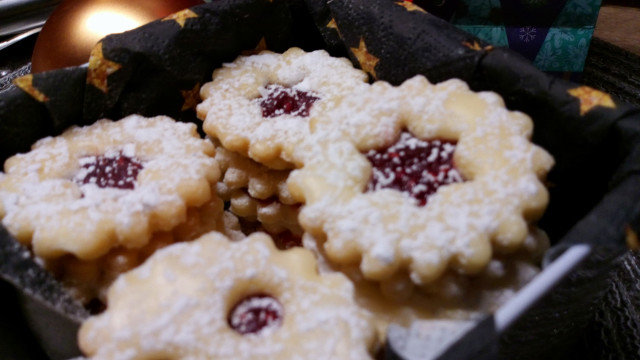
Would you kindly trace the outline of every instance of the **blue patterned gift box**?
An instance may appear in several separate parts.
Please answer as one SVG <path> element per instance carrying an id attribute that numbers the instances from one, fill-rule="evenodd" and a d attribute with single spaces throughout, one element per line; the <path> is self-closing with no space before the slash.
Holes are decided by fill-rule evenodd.
<path id="1" fill-rule="evenodd" d="M 601 0 L 459 0 L 455 5 L 449 7 L 455 10 L 445 15 L 456 26 L 496 46 L 505 46 L 517 51 L 530 60 L 541 70 L 548 72 L 575 73 L 582 72 L 599 11 Z M 416 0 L 415 4 L 420 4 L 421 0 Z"/>

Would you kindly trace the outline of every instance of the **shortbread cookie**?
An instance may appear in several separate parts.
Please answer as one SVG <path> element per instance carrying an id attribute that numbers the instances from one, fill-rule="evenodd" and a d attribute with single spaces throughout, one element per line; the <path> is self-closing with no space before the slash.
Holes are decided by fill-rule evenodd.
<path id="1" fill-rule="evenodd" d="M 242 154 L 276 169 L 292 168 L 290 156 L 292 148 L 307 136 L 309 119 L 320 113 L 329 112 L 345 98 L 358 93 L 361 88 L 366 86 L 367 75 L 362 71 L 354 68 L 350 61 L 344 58 L 332 58 L 324 49 L 307 53 L 298 48 L 292 48 L 281 54 L 264 51 L 257 55 L 239 57 L 233 63 L 225 64 L 213 73 L 213 81 L 202 86 L 201 91 L 202 103 L 197 106 L 198 117 L 204 121 L 203 128 L 207 134 L 220 140 L 225 148 Z"/>
<path id="2" fill-rule="evenodd" d="M 436 314 L 443 316 L 448 312 L 464 310 L 470 313 L 485 313 L 494 312 L 528 283 L 540 272 L 540 264 L 544 253 L 549 247 L 549 240 L 545 233 L 536 227 L 532 227 L 522 247 L 517 252 L 510 254 L 498 254 L 493 258 L 482 272 L 469 276 L 450 271 L 442 277 L 427 286 L 416 289 L 416 291 L 434 300 L 440 309 Z"/>
<path id="3" fill-rule="evenodd" d="M 340 274 L 318 274 L 312 254 L 300 248 L 283 251 L 277 250 L 267 235 L 258 233 L 238 242 L 231 242 L 220 234 L 210 233 L 193 242 L 176 244 L 159 251 L 140 267 L 120 277 L 108 291 L 109 308 L 102 314 L 88 319 L 79 331 L 79 346 L 91 359 L 257 359 L 369 359 L 377 343 L 371 317 L 354 304 L 352 284 Z"/>
<path id="4" fill-rule="evenodd" d="M 206 233 L 213 231 L 221 232 L 232 240 L 238 240 L 244 238 L 237 216 L 228 211 L 224 211 L 224 203 L 219 197 L 215 196 L 212 200 L 197 208 L 189 209 L 187 213 L 187 220 L 183 223 L 179 224 L 172 232 L 179 241 L 187 241 L 192 240 Z"/>
<path id="5" fill-rule="evenodd" d="M 228 150 L 221 146 L 214 140 L 216 147 L 216 154 L 215 158 L 220 167 L 222 180 L 218 183 L 217 190 L 218 194 L 225 200 L 229 200 L 237 190 L 246 190 L 249 195 L 254 199 L 265 200 L 276 197 L 280 203 L 291 205 L 296 203 L 290 193 L 286 184 L 286 180 L 290 172 L 289 170 L 277 170 L 271 169 L 249 158 L 234 152 Z"/>
<path id="6" fill-rule="evenodd" d="M 374 316 L 378 338 L 385 339 L 388 325 L 392 323 L 408 326 L 415 320 L 433 318 L 437 310 L 430 299 L 413 291 L 414 285 L 409 281 L 408 283 L 399 277 L 396 282 L 393 294 L 381 292 L 381 284 L 364 279 L 358 268 L 353 266 L 344 266 L 332 263 L 328 259 L 317 239 L 306 232 L 302 237 L 302 246 L 311 251 L 317 259 L 319 271 L 323 273 L 332 273 L 339 272 L 344 274 L 354 283 L 356 301 L 358 305 L 369 312 Z M 389 283 L 397 279 L 389 279 Z"/>
<path id="7" fill-rule="evenodd" d="M 494 312 L 541 271 L 539 266 L 543 253 L 549 248 L 549 241 L 545 233 L 536 228 L 532 228 L 522 248 L 516 253 L 494 258 L 482 272 L 472 275 L 457 274 L 451 271 L 426 287 L 416 288 L 406 274 L 398 273 L 392 278 L 381 283 L 365 280 L 356 266 L 343 266 L 332 263 L 328 260 L 317 239 L 307 233 L 303 236 L 303 245 L 312 251 L 318 260 L 319 268 L 322 273 L 330 273 L 338 271 L 345 274 L 354 284 L 356 291 L 356 302 L 374 315 L 380 338 L 384 338 L 388 325 L 392 323 L 407 327 L 417 320 L 445 318 L 470 319 L 477 314 Z"/>
<path id="8" fill-rule="evenodd" d="M 118 276 L 137 267 L 159 249 L 178 242 L 190 241 L 212 231 L 220 232 L 232 240 L 239 240 L 245 237 L 241 230 L 238 219 L 232 214 L 223 210 L 223 202 L 217 197 L 199 207 L 187 209 L 187 220 L 170 231 L 155 232 L 148 243 L 140 248 L 131 248 L 119 247 L 111 249 L 108 253 L 96 259 L 88 260 L 81 260 L 72 255 L 66 255 L 62 257 L 44 262 L 45 267 L 53 273 L 77 300 L 92 310 L 100 310 L 106 303 L 106 290 Z"/>
<path id="9" fill-rule="evenodd" d="M 185 220 L 187 208 L 201 206 L 212 198 L 211 188 L 220 175 L 214 156 L 214 147 L 210 141 L 201 139 L 194 124 L 178 123 L 167 117 L 144 118 L 135 114 L 119 121 L 101 120 L 90 126 L 73 127 L 59 136 L 46 138 L 37 142 L 29 153 L 16 155 L 5 162 L 5 174 L 0 183 L 0 215 L 3 224 L 20 242 L 30 245 L 37 256 L 47 259 L 69 254 L 85 260 L 96 259 L 115 247 L 139 248 L 147 244 L 154 231 L 168 231 Z"/>
<path id="10" fill-rule="evenodd" d="M 241 190 L 237 190 L 231 194 L 229 210 L 233 213 L 240 217 L 245 218 L 250 221 L 258 221 L 268 233 L 276 234 L 288 230 L 296 234 L 301 235 L 303 231 L 298 221 L 299 205 L 286 205 L 281 203 L 274 199 L 262 200 L 255 199 L 245 192 Z"/>
<path id="11" fill-rule="evenodd" d="M 500 97 L 492 93 L 473 93 L 461 80 L 452 80 L 436 85 L 429 84 L 423 77 L 415 77 L 395 90 L 405 94 L 396 111 L 400 115 L 382 118 L 399 124 L 380 124 L 382 120 L 353 114 L 354 110 L 346 100 L 335 110 L 341 118 L 361 119 L 354 126 L 378 126 L 398 132 L 393 136 L 383 136 L 389 141 L 382 145 L 365 137 L 336 136 L 336 132 L 318 127 L 309 142 L 299 148 L 305 151 L 303 168 L 292 172 L 288 182 L 293 196 L 306 203 L 300 214 L 301 226 L 318 238 L 326 236 L 325 250 L 331 261 L 343 264 L 358 264 L 366 279 L 382 281 L 399 272 L 407 271 L 414 282 L 421 285 L 435 280 L 449 268 L 465 273 L 478 273 L 489 263 L 494 249 L 511 252 L 521 246 L 527 235 L 528 224 L 540 217 L 548 201 L 548 193 L 541 181 L 554 162 L 549 154 L 529 141 L 532 131 L 532 122 L 526 115 L 506 110 Z"/>

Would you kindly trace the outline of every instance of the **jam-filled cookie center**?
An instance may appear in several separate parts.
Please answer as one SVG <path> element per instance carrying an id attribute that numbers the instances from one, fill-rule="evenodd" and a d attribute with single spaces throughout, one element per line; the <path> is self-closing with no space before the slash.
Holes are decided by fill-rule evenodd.
<path id="1" fill-rule="evenodd" d="M 134 189 L 139 172 L 143 169 L 142 162 L 135 158 L 124 155 L 121 151 L 117 153 L 112 154 L 93 156 L 87 156 L 80 159 L 80 163 L 81 169 L 74 179 L 76 183 L 83 184 L 94 184 L 101 188 Z"/>
<path id="2" fill-rule="evenodd" d="M 283 316 L 283 307 L 278 300 L 271 296 L 266 294 L 256 294 L 245 297 L 235 304 L 229 313 L 228 318 L 228 322 L 230 327 L 242 335 L 251 334 L 258 334 L 271 329 L 277 328 L 282 324 Z"/>
<path id="3" fill-rule="evenodd" d="M 373 172 L 367 187 L 367 192 L 387 188 L 398 190 L 408 194 L 419 202 L 420 207 L 426 205 L 429 196 L 436 192 L 439 187 L 448 184 L 465 181 L 453 163 L 453 156 L 456 146 L 456 142 L 436 139 L 432 140 L 422 140 L 414 137 L 407 131 L 401 133 L 399 141 L 387 148 L 379 150 L 373 149 L 365 154 L 373 167 Z"/>
<path id="4" fill-rule="evenodd" d="M 262 116 L 268 118 L 284 115 L 289 115 L 303 117 L 309 116 L 309 113 L 312 106 L 319 98 L 308 92 L 302 91 L 297 89 L 276 84 L 270 84 L 265 87 L 265 90 L 259 100 L 262 111 Z"/>

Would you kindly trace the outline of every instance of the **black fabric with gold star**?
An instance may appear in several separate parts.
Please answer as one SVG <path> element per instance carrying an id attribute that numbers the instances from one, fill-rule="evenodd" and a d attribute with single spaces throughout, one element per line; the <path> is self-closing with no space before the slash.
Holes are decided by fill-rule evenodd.
<path id="1" fill-rule="evenodd" d="M 0 91 L 0 161 L 17 152 L 24 152 L 39 138 L 60 133 L 70 125 L 90 123 L 102 117 L 118 119 L 134 112 L 149 116 L 164 114 L 183 121 L 196 121 L 193 110 L 199 85 L 209 82 L 213 69 L 243 53 L 251 53 L 264 48 L 278 52 L 295 45 L 307 50 L 323 48 L 335 56 L 345 56 L 375 79 L 397 84 L 417 74 L 425 75 L 432 82 L 461 77 L 476 91 L 494 91 L 502 95 L 508 107 L 529 114 L 535 122 L 534 141 L 552 153 L 557 163 L 548 178 L 551 202 L 540 225 L 559 246 L 586 242 L 599 249 L 585 266 L 514 325 L 511 331 L 504 336 L 501 350 L 506 358 L 557 358 L 562 345 L 579 341 L 581 330 L 594 323 L 592 308 L 600 301 L 615 301 L 634 298 L 619 293 L 629 287 L 621 286 L 615 296 L 601 296 L 611 285 L 605 276 L 636 233 L 640 235 L 640 110 L 596 90 L 549 76 L 539 71 L 519 55 L 505 48 L 495 48 L 434 16 L 430 7 L 418 8 L 424 1 L 382 0 L 218 0 L 151 23 L 135 30 L 105 38 L 95 50 L 89 68 L 78 67 L 37 74 L 17 82 L 18 86 Z M 599 327 L 608 328 L 615 315 L 601 309 Z M 613 331 L 611 336 L 622 336 L 622 331 Z M 626 264 L 636 264 L 628 258 Z"/>
<path id="2" fill-rule="evenodd" d="M 37 91 L 39 96 L 35 96 L 17 87 L 12 87 L 0 93 L 0 162 L 13 153 L 28 151 L 32 143 L 45 136 L 61 132 L 73 124 L 83 124 L 82 115 L 82 107 L 86 74 L 86 69 L 81 67 L 75 67 L 26 76 L 32 77 L 30 82 L 33 91 Z"/>
<path id="3" fill-rule="evenodd" d="M 123 67 L 109 75 L 107 81 L 108 91 L 104 92 L 94 86 L 87 87 L 83 114 L 86 119 L 96 119 L 102 117 L 119 118 L 130 113 L 139 113 L 145 115 L 165 114 L 184 121 L 194 121 L 194 111 L 183 111 L 185 99 L 180 91 L 191 90 L 195 84 L 209 82 L 212 71 L 223 62 L 233 60 L 243 49 L 254 49 L 263 37 L 271 49 L 282 50 L 289 39 L 291 18 L 287 7 L 282 2 L 274 3 L 263 0 L 242 0 L 238 1 L 220 1 L 191 8 L 188 12 L 180 12 L 185 16 L 173 16 L 150 23 L 132 32 L 108 36 L 103 41 L 103 57 Z"/>

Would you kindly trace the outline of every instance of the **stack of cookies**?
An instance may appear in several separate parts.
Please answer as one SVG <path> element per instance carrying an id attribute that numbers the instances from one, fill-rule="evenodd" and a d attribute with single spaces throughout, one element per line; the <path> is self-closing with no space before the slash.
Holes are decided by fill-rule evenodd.
<path id="1" fill-rule="evenodd" d="M 89 127 L 71 129 L 60 137 L 41 140 L 30 153 L 9 159 L 0 178 L 0 215 L 5 226 L 85 301 L 98 298 L 107 305 L 106 311 L 87 321 L 80 332 L 80 345 L 87 355 L 98 359 L 177 358 L 329 358 L 362 359 L 372 357 L 383 341 L 388 323 L 410 324 L 413 320 L 440 317 L 469 317 L 475 312 L 493 311 L 539 271 L 538 264 L 549 242 L 535 224 L 547 205 L 549 195 L 542 182 L 554 161 L 547 152 L 530 142 L 533 126 L 529 116 L 507 110 L 498 94 L 472 92 L 462 80 L 451 80 L 434 85 L 419 75 L 396 87 L 384 82 L 367 83 L 367 75 L 345 59 L 333 58 L 324 51 L 305 52 L 294 47 L 282 54 L 267 52 L 239 58 L 213 72 L 213 80 L 202 87 L 197 113 L 207 137 L 202 140 L 193 126 L 162 117 L 149 119 L 133 116 L 114 122 L 105 119 Z M 119 277 L 106 295 L 104 290 L 121 273 L 134 269 Z"/>

